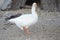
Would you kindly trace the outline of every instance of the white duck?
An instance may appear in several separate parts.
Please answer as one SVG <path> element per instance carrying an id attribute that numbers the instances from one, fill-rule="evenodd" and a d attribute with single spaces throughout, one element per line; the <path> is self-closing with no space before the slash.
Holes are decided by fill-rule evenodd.
<path id="1" fill-rule="evenodd" d="M 27 34 L 31 34 L 30 33 L 28 29 L 29 26 L 35 24 L 37 22 L 38 18 L 38 16 L 36 10 L 37 5 L 38 4 L 34 3 L 33 2 L 31 12 L 33 13 L 29 14 L 25 14 L 15 18 L 9 19 L 8 21 L 12 23 L 15 23 L 17 26 L 18 27 L 25 31 Z"/>

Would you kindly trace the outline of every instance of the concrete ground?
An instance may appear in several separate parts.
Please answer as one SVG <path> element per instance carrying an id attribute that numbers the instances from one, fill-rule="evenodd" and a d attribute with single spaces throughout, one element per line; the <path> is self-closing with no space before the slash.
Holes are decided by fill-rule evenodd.
<path id="1" fill-rule="evenodd" d="M 31 9 L 22 9 L 22 10 L 8 11 L 3 11 L 5 12 L 1 11 L 0 12 L 0 40 L 60 40 L 60 12 L 50 12 L 39 10 L 41 11 L 37 10 L 38 14 L 37 12 L 39 19 L 38 17 L 38 22 L 34 25 L 30 26 L 29 29 L 32 33 L 33 34 L 27 35 L 23 32 L 25 31 L 23 31 L 14 24 L 15 25 L 11 25 L 7 24 L 9 25 L 4 25 L 6 22 L 4 20 L 4 16 L 6 12 L 13 14 L 18 12 L 27 13 L 31 13 L 30 10 Z M 7 30 L 3 30 L 3 28 L 6 26 L 7 26 Z"/>

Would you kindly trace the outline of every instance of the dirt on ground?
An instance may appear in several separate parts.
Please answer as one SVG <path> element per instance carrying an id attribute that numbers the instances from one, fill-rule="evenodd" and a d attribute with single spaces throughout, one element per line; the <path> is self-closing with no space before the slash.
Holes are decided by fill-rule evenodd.
<path id="1" fill-rule="evenodd" d="M 34 25 L 30 26 L 29 29 L 32 33 L 33 34 L 27 35 L 25 34 L 24 31 L 19 28 L 14 24 L 12 25 L 8 25 L 10 24 L 5 25 L 3 25 L 7 23 L 6 22 L 4 19 L 6 16 L 6 12 L 8 12 L 9 16 L 10 15 L 18 13 L 26 14 L 31 13 L 30 9 L 23 9 L 19 10 L 9 11 L 0 11 L 0 40 L 60 40 L 60 12 L 49 12 L 41 10 L 37 10 L 37 12 L 39 19 L 38 17 L 38 22 Z M 7 30 L 2 29 L 5 27 L 6 27 L 7 25 Z"/>

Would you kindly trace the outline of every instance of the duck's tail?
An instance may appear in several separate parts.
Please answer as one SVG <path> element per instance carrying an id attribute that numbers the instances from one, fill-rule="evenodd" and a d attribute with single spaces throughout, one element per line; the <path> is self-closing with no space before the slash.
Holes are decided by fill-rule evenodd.
<path id="1" fill-rule="evenodd" d="M 19 14 L 13 15 L 12 15 L 9 17 L 5 18 L 6 21 L 14 18 L 18 17 L 22 15 L 22 13 Z"/>
<path id="2" fill-rule="evenodd" d="M 10 20 L 12 18 L 5 18 L 6 21 Z"/>

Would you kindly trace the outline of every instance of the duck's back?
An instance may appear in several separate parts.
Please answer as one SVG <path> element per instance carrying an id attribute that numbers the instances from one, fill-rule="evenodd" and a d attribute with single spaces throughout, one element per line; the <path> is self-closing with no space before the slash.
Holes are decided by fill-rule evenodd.
<path id="1" fill-rule="evenodd" d="M 33 24 L 37 22 L 37 18 L 31 14 L 25 14 L 27 15 L 23 15 L 17 18 L 16 17 L 16 22 L 17 22 L 23 25 L 29 25 Z"/>

